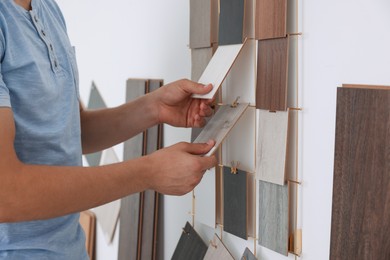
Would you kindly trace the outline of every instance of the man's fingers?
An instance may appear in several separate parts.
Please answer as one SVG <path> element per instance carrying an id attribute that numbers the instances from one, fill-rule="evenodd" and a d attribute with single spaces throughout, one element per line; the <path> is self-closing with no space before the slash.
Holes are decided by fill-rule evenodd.
<path id="1" fill-rule="evenodd" d="M 206 143 L 188 143 L 183 146 L 183 149 L 187 152 L 194 155 L 202 155 L 206 154 L 214 147 L 215 143 L 215 141 L 211 140 Z"/>
<path id="2" fill-rule="evenodd" d="M 203 168 L 202 166 L 202 170 L 207 170 L 212 168 L 216 166 L 217 162 L 217 160 L 215 156 L 214 155 L 212 156 L 205 156 L 200 158 Z"/>

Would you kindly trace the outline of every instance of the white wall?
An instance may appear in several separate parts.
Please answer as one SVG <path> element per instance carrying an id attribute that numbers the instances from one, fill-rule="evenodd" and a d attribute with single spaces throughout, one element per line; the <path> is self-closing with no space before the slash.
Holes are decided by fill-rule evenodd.
<path id="1" fill-rule="evenodd" d="M 301 0 L 300 5 L 301 26 L 302 31 L 300 69 L 301 106 L 305 109 L 301 112 L 300 164 L 299 173 L 302 179 L 300 216 L 299 221 L 303 231 L 303 248 L 302 259 L 329 259 L 334 146 L 336 87 L 344 83 L 377 84 L 390 84 L 390 35 L 388 31 L 390 27 L 390 2 L 386 0 L 374 0 L 370 1 L 354 0 L 307 1 Z M 91 80 L 94 80 L 109 106 L 121 104 L 124 100 L 125 82 L 128 77 L 142 77 L 163 78 L 167 82 L 190 76 L 190 53 L 188 49 L 189 0 L 147 0 L 143 1 L 127 0 L 104 1 L 98 0 L 57 0 L 62 8 L 67 21 L 70 38 L 76 47 L 80 72 L 81 94 L 83 100 L 87 102 Z M 190 217 L 187 212 L 191 209 L 191 196 L 167 197 L 165 203 L 165 259 L 170 259 L 179 238 L 182 226 Z M 253 241 L 246 241 L 224 233 L 223 240 L 237 259 L 247 245 L 253 251 Z M 189 140 L 189 130 L 166 128 L 165 144 L 169 145 L 182 140 Z M 264 248 L 257 246 L 258 256 L 262 259 L 293 259 L 293 256 L 286 258 Z M 100 259 L 108 259 L 107 255 L 111 254 L 110 259 L 117 259 L 117 240 L 112 246 L 100 248 Z M 211 238 L 214 230 L 199 224 L 195 227 L 206 241 Z M 121 155 L 121 148 L 117 146 L 117 152 Z"/>

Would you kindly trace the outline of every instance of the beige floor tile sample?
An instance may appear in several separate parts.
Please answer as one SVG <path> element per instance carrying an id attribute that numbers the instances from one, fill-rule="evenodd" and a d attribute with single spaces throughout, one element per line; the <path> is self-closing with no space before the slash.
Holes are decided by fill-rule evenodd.
<path id="1" fill-rule="evenodd" d="M 191 79 L 194 81 L 198 81 L 206 68 L 211 59 L 213 55 L 213 49 L 214 48 L 210 47 L 208 48 L 192 49 L 191 52 Z"/>
<path id="2" fill-rule="evenodd" d="M 264 110 L 258 110 L 259 117 L 258 118 L 258 135 L 256 157 L 257 166 L 256 173 L 256 179 L 280 185 L 284 185 L 285 181 L 285 174 L 288 132 L 288 124 L 289 112 L 271 112 Z"/>
<path id="3" fill-rule="evenodd" d="M 217 235 L 214 235 L 213 239 L 211 240 L 207 251 L 206 254 L 203 259 L 206 260 L 234 260 L 233 256 L 230 253 L 222 242 Z"/>

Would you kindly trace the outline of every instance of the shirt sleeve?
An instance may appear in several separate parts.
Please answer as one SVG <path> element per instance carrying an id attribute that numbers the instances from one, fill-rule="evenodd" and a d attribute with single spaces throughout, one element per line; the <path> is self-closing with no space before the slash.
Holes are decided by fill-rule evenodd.
<path id="1" fill-rule="evenodd" d="M 3 33 L 3 31 L 0 27 L 0 107 L 11 107 L 10 97 L 9 92 L 9 90 L 6 85 L 3 79 L 2 72 L 2 64 L 4 56 L 5 50 L 5 41 Z"/>

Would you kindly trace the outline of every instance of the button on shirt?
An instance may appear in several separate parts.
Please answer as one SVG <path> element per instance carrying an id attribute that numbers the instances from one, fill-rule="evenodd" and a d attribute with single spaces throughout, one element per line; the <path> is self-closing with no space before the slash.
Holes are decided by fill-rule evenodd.
<path id="1" fill-rule="evenodd" d="M 32 0 L 32 11 L 27 11 L 12 0 L 0 0 L 0 107 L 8 107 L 12 109 L 15 121 L 16 133 L 14 145 L 18 157 L 23 163 L 30 164 L 81 166 L 81 142 L 78 91 L 78 77 L 74 50 L 71 46 L 66 31 L 65 22 L 59 9 L 54 0 Z M 84 234 L 78 223 L 79 214 L 72 214 L 50 220 L 0 224 L 0 259 L 87 259 Z"/>

